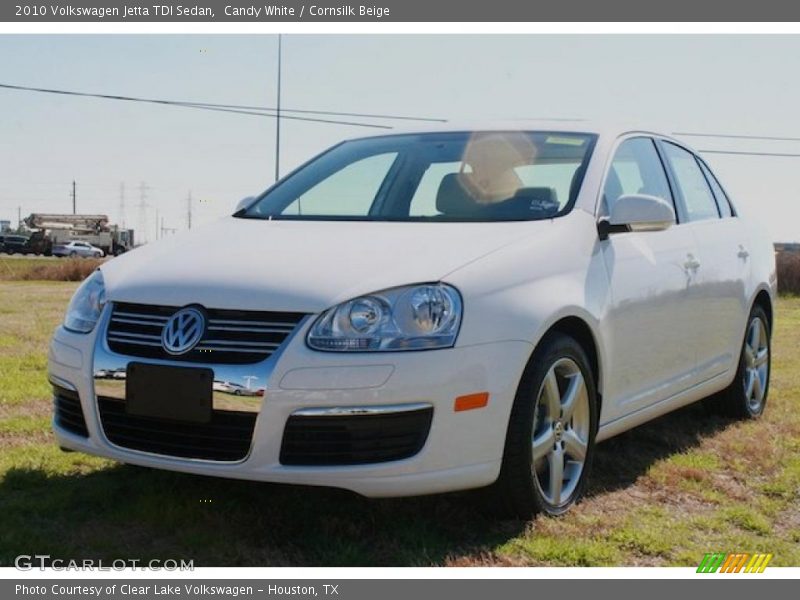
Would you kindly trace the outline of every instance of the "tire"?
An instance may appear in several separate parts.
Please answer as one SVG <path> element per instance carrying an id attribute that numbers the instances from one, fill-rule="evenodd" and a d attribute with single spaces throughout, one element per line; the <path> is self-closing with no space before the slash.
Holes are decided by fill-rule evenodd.
<path id="1" fill-rule="evenodd" d="M 768 318 L 764 309 L 759 305 L 754 305 L 749 315 L 736 374 L 733 381 L 729 387 L 708 399 L 707 405 L 712 412 L 723 416 L 741 419 L 755 419 L 762 415 L 766 405 L 769 389 L 769 382 L 771 370 L 771 333 Z"/>
<path id="2" fill-rule="evenodd" d="M 585 351 L 573 337 L 554 332 L 544 338 L 534 353 L 524 372 L 513 404 L 507 432 L 502 467 L 497 481 L 488 489 L 492 509 L 508 516 L 528 518 L 539 512 L 551 515 L 562 515 L 581 498 L 591 469 L 598 423 L 598 405 L 594 377 Z M 549 475 L 559 464 L 562 468 L 561 487 Z M 570 397 L 573 397 L 571 414 L 564 418 L 564 410 Z M 534 447 L 539 456 L 534 460 Z"/>
<path id="3" fill-rule="evenodd" d="M 75 258 L 77 256 L 77 252 L 76 251 L 72 251 L 69 253 L 69 257 L 71 258 Z"/>

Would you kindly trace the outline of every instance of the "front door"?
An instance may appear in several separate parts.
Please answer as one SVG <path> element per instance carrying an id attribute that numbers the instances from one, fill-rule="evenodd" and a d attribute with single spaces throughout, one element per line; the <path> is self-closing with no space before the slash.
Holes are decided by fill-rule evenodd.
<path id="1" fill-rule="evenodd" d="M 698 250 L 692 231 L 687 224 L 677 223 L 664 231 L 616 233 L 600 244 L 610 283 L 611 302 L 601 324 L 607 348 L 603 420 L 609 422 L 682 392 L 695 383 L 695 334 L 692 317 L 692 296 L 696 275 L 694 267 Z M 652 139 L 647 137 L 634 137 L 623 141 L 618 148 L 606 177 L 601 213 L 607 215 L 617 198 L 626 194 L 646 194 L 660 197 L 674 204 L 673 196 L 662 162 Z"/>

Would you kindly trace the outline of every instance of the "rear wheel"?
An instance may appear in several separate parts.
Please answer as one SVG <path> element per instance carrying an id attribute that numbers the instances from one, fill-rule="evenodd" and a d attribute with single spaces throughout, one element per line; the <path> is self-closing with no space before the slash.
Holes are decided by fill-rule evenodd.
<path id="1" fill-rule="evenodd" d="M 576 340 L 564 334 L 557 333 L 546 336 L 534 354 L 524 374 L 515 399 L 508 428 L 503 462 L 498 480 L 492 487 L 492 500 L 502 512 L 526 518 L 538 512 L 559 515 L 567 511 L 581 496 L 591 467 L 598 419 L 598 410 L 593 374 L 584 350 Z"/>
<path id="2" fill-rule="evenodd" d="M 736 418 L 757 418 L 763 413 L 768 396 L 771 360 L 771 335 L 768 316 L 761 306 L 755 305 L 750 313 L 736 375 L 730 386 L 725 390 L 709 399 L 709 405 L 715 413 Z"/>

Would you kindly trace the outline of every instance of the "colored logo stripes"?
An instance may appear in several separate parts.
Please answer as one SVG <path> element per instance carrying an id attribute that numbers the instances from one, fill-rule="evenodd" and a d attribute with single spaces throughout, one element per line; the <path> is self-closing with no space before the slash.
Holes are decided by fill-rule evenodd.
<path id="1" fill-rule="evenodd" d="M 771 553 L 767 554 L 761 553 L 752 554 L 744 553 L 707 553 L 697 568 L 697 573 L 737 573 L 741 572 L 746 573 L 763 573 L 773 556 Z"/>

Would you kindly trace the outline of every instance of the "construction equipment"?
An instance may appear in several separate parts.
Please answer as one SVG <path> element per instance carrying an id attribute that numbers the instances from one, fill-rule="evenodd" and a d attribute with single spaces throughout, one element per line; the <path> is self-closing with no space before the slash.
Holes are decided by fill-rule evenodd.
<path id="1" fill-rule="evenodd" d="M 102 249 L 106 255 L 117 255 L 134 248 L 134 231 L 130 229 L 122 229 L 115 225 L 109 224 L 109 219 L 107 215 L 97 214 L 85 215 L 63 214 L 33 213 L 24 220 L 25 225 L 33 231 L 29 241 L 30 252 L 37 254 L 51 255 L 53 246 L 67 243 L 71 241 L 84 241 Z"/>

